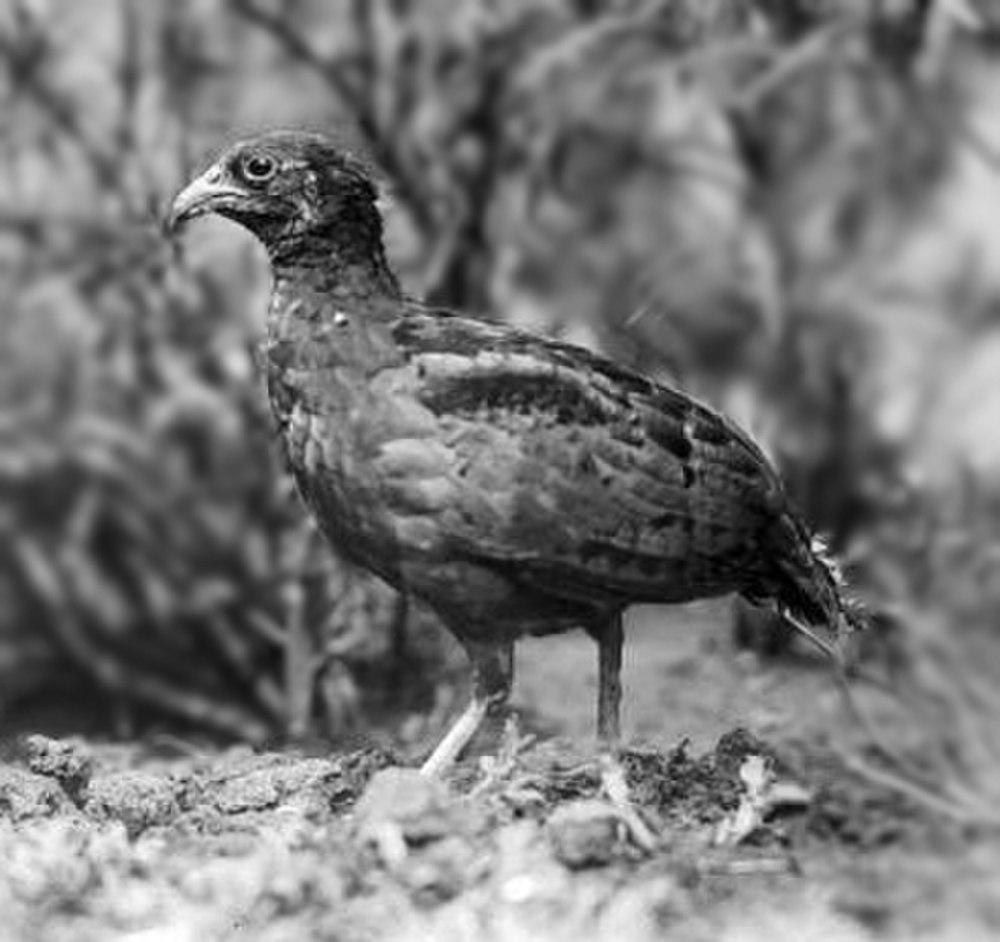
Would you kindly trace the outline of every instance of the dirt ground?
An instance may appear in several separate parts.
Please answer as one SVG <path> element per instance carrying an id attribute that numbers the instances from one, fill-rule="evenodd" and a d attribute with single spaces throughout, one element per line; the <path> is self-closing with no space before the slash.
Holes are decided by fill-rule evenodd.
<path id="1" fill-rule="evenodd" d="M 7 743 L 8 760 L 0 769 L 0 939 L 155 942 L 235 939 L 276 940 L 729 940 L 994 939 L 1000 937 L 1000 846 L 994 837 L 965 833 L 846 771 L 840 756 L 852 733 L 830 682 L 818 661 L 764 665 L 731 651 L 719 606 L 700 606 L 679 614 L 639 610 L 630 624 L 625 673 L 625 749 L 616 767 L 599 757 L 593 739 L 595 660 L 591 642 L 575 635 L 527 641 L 519 648 L 516 708 L 521 724 L 485 738 L 445 783 L 423 780 L 413 771 L 411 751 L 374 746 L 343 753 L 198 749 L 177 740 L 122 744 L 28 735 Z"/>

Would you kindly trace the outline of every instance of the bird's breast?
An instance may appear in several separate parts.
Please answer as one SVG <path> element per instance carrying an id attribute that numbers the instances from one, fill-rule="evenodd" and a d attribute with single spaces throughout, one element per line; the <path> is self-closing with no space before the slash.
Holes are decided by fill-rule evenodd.
<path id="1" fill-rule="evenodd" d="M 387 362 L 374 369 L 322 350 L 330 341 L 314 340 L 297 350 L 286 343 L 270 343 L 267 360 L 269 396 L 284 446 L 285 456 L 303 497 L 327 537 L 342 554 L 393 583 L 400 583 L 402 562 L 414 555 L 433 557 L 442 533 L 437 521 L 452 500 L 447 448 L 438 438 L 435 418 L 409 392 L 410 366 Z"/>

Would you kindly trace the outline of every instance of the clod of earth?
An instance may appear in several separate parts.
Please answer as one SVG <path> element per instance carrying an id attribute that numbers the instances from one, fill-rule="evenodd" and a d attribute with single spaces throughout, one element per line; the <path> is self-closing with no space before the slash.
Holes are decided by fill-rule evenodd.
<path id="1" fill-rule="evenodd" d="M 590 799 L 580 799 L 561 806 L 554 811 L 547 823 L 547 832 L 554 854 L 559 861 L 571 869 L 608 863 L 614 856 L 616 846 L 621 839 L 622 823 L 615 810 L 606 803 Z"/>
<path id="2" fill-rule="evenodd" d="M 216 938 L 231 930 L 234 917 L 248 938 L 407 939 L 417 930 L 430 938 L 461 938 L 468 925 L 499 920 L 511 928 L 506 938 L 659 938 L 674 925 L 714 938 L 711 920 L 734 905 L 740 918 L 766 885 L 796 900 L 802 893 L 799 859 L 817 876 L 844 861 L 825 919 L 851 924 L 888 919 L 852 881 L 857 862 L 845 854 L 857 832 L 871 829 L 876 813 L 892 817 L 897 833 L 915 833 L 916 813 L 848 778 L 831 760 L 803 762 L 737 729 L 706 754 L 694 755 L 683 745 L 665 754 L 652 749 L 625 751 L 622 760 L 638 812 L 659 823 L 664 838 L 647 854 L 630 842 L 618 810 L 602 791 L 601 763 L 553 740 L 519 751 L 500 777 L 469 763 L 444 782 L 398 766 L 392 756 L 374 749 L 328 758 L 231 750 L 215 755 L 166 759 L 71 741 L 35 742 L 32 762 L 44 775 L 20 765 L 0 766 L 0 904 L 13 937 L 95 941 L 126 933 L 159 932 L 162 938 Z M 792 806 L 762 820 L 753 846 L 712 846 L 717 827 L 750 793 L 740 769 L 762 754 L 790 781 L 797 766 L 817 770 L 800 781 L 812 797 L 805 807 Z M 89 783 L 71 799 L 65 788 L 79 785 L 65 771 L 85 764 Z M 895 867 L 907 852 L 874 843 L 871 854 L 890 854 Z M 831 795 L 839 795 L 837 829 L 829 821 Z"/>

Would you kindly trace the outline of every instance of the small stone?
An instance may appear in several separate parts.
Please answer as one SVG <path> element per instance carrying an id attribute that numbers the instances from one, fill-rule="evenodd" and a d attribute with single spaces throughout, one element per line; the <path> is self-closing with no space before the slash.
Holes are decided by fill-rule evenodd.
<path id="1" fill-rule="evenodd" d="M 592 799 L 581 799 L 562 806 L 555 811 L 548 821 L 546 830 L 554 854 L 561 863 L 572 869 L 606 864 L 612 859 L 617 844 L 620 821 L 615 809 L 602 802 Z"/>
<path id="2" fill-rule="evenodd" d="M 428 845 L 426 849 L 416 854 L 411 854 L 406 862 L 399 870 L 400 878 L 413 894 L 416 902 L 421 905 L 431 905 L 443 902 L 456 896 L 477 876 L 477 869 L 471 847 L 463 838 L 452 835 Z"/>
<path id="3" fill-rule="evenodd" d="M 392 767 L 376 772 L 355 807 L 355 820 L 358 833 L 362 836 L 380 833 L 387 823 L 397 827 L 407 843 L 417 845 L 444 837 L 456 829 L 455 809 L 445 785 L 436 779 L 423 775 L 415 769 Z"/>
<path id="4" fill-rule="evenodd" d="M 174 819 L 180 812 L 175 783 L 164 777 L 142 772 L 117 772 L 96 776 L 91 780 L 87 793 L 85 812 L 101 819 L 121 821 L 129 837 L 133 838 L 150 826 L 166 824 Z"/>
<path id="5" fill-rule="evenodd" d="M 32 772 L 54 778 L 74 802 L 79 802 L 89 782 L 93 768 L 93 760 L 85 746 L 75 739 L 59 740 L 40 735 L 33 735 L 27 738 L 26 743 L 29 755 L 28 764 Z"/>
<path id="6" fill-rule="evenodd" d="M 279 804 L 282 796 L 281 780 L 269 768 L 254 770 L 223 782 L 213 797 L 213 803 L 218 810 L 225 814 L 236 814 L 249 811 L 257 811 L 272 808 Z"/>
<path id="7" fill-rule="evenodd" d="M 56 814 L 67 814 L 72 808 L 70 801 L 58 784 L 47 777 L 13 767 L 3 766 L 0 769 L 0 818 L 8 818 L 15 822 L 33 818 L 52 816 Z"/>

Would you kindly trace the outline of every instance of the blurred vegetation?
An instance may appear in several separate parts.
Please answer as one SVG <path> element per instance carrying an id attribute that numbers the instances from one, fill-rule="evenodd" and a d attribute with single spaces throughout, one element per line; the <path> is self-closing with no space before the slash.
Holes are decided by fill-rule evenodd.
<path id="1" fill-rule="evenodd" d="M 999 20 L 989 4 L 962 0 L 737 0 L 451 1 L 85 0 L 73 4 L 20 0 L 0 10 L 0 281 L 6 301 L 0 314 L 0 683 L 7 710 L 53 689 L 96 690 L 127 718 L 137 703 L 154 715 L 258 742 L 270 735 L 339 734 L 405 677 L 426 692 L 439 677 L 445 642 L 385 589 L 335 563 L 306 518 L 277 459 L 253 359 L 268 285 L 258 249 L 226 223 L 207 222 L 172 246 L 158 232 L 164 206 L 206 153 L 243 134 L 275 126 L 309 127 L 342 137 L 382 173 L 390 252 L 413 293 L 586 343 L 700 393 L 749 425 L 777 458 L 808 515 L 830 535 L 875 608 L 906 624 L 917 610 L 923 623 L 993 629 L 1000 593 L 995 477 L 1000 396 L 993 381 L 1000 358 L 1000 231 L 989 208 L 1000 198 Z"/>

